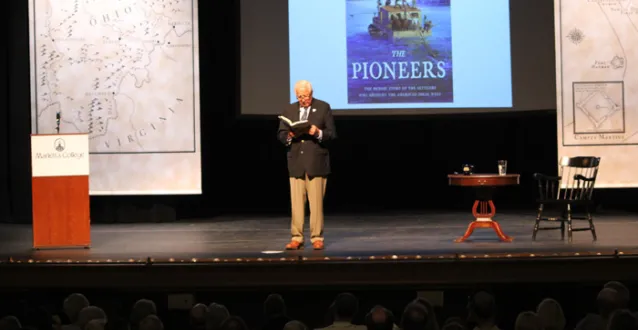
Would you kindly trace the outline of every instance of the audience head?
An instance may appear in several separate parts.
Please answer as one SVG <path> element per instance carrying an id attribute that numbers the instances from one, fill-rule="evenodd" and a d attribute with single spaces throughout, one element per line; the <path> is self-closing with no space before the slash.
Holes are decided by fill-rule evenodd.
<path id="1" fill-rule="evenodd" d="M 76 324 L 77 320 L 79 314 L 82 309 L 90 305 L 88 299 L 83 295 L 79 293 L 73 293 L 66 298 L 63 303 L 63 307 L 64 313 L 68 318 L 71 323 Z"/>
<path id="2" fill-rule="evenodd" d="M 427 309 L 423 305 L 413 302 L 408 304 L 404 310 L 401 321 L 401 326 L 402 330 L 422 330 L 427 328 L 429 316 Z"/>
<path id="3" fill-rule="evenodd" d="M 103 319 L 94 319 L 90 321 L 89 321 L 83 329 L 84 330 L 104 330 L 105 328 L 106 321 Z"/>
<path id="4" fill-rule="evenodd" d="M 480 324 L 488 322 L 494 322 L 496 315 L 496 305 L 494 297 L 490 294 L 484 291 L 480 291 L 471 298 L 470 303 L 468 307 L 469 311 L 469 315 L 470 321 L 475 323 Z"/>
<path id="5" fill-rule="evenodd" d="M 428 323 L 429 321 L 428 329 L 433 330 L 437 330 L 438 328 L 438 323 L 436 319 L 435 310 L 433 305 L 430 301 L 425 298 L 421 297 L 417 297 L 413 302 L 421 305 L 426 308 L 426 309 L 428 313 Z"/>
<path id="6" fill-rule="evenodd" d="M 17 317 L 11 316 L 7 316 L 1 319 L 0 320 L 0 330 L 18 330 L 22 329 L 22 327 L 20 322 Z"/>
<path id="7" fill-rule="evenodd" d="M 340 293 L 336 298 L 334 302 L 334 321 L 340 321 L 351 322 L 357 312 L 358 308 L 358 300 L 353 294 L 349 293 Z"/>
<path id="8" fill-rule="evenodd" d="M 162 321 L 155 315 L 154 314 L 150 314 L 143 318 L 139 323 L 139 330 L 163 330 L 164 328 Z"/>
<path id="9" fill-rule="evenodd" d="M 308 330 L 308 328 L 305 324 L 301 322 L 296 320 L 293 320 L 288 322 L 284 325 L 283 330 Z"/>
<path id="10" fill-rule="evenodd" d="M 198 328 L 202 328 L 205 326 L 208 309 L 206 305 L 200 303 L 193 306 L 190 311 L 190 324 L 194 327 Z"/>
<path id="11" fill-rule="evenodd" d="M 543 326 L 544 330 L 564 330 L 566 325 L 566 319 L 563 310 L 561 306 L 557 301 L 553 299 L 547 298 L 540 302 L 537 308 L 537 314 Z"/>
<path id="12" fill-rule="evenodd" d="M 539 317 L 535 313 L 530 311 L 526 311 L 519 314 L 515 322 L 514 330 L 543 330 L 543 326 Z"/>
<path id="13" fill-rule="evenodd" d="M 266 318 L 271 318 L 286 315 L 286 309 L 285 302 L 282 296 L 278 294 L 270 294 L 264 302 L 264 314 Z"/>
<path id="14" fill-rule="evenodd" d="M 82 309 L 78 315 L 78 319 L 76 324 L 79 328 L 84 330 L 89 322 L 93 320 L 99 320 L 105 323 L 108 321 L 106 314 L 101 308 L 94 306 L 89 306 Z"/>
<path id="15" fill-rule="evenodd" d="M 137 328 L 142 320 L 146 318 L 147 316 L 152 315 L 156 315 L 157 313 L 156 305 L 153 301 L 146 299 L 139 299 L 134 305 L 132 309 L 131 314 L 130 320 L 133 327 Z"/>
<path id="16" fill-rule="evenodd" d="M 220 304 L 212 303 L 208 306 L 208 310 L 206 324 L 206 330 L 215 330 L 219 329 L 224 321 L 230 316 L 229 312 L 225 306 Z"/>
<path id="17" fill-rule="evenodd" d="M 191 308 L 190 314 L 190 318 L 191 326 L 195 327 L 196 328 L 204 328 L 206 325 L 206 315 L 208 312 L 208 308 L 206 305 L 202 304 L 197 304 Z"/>
<path id="18" fill-rule="evenodd" d="M 593 314 L 589 314 L 579 321 L 574 330 L 606 330 L 606 323 L 603 318 L 598 315 Z"/>
<path id="19" fill-rule="evenodd" d="M 613 312 L 610 318 L 607 326 L 607 330 L 638 330 L 638 320 L 635 315 L 626 309 L 620 309 Z"/>
<path id="20" fill-rule="evenodd" d="M 603 288 L 599 293 L 596 299 L 599 313 L 601 317 L 605 319 L 609 318 L 613 312 L 619 308 L 619 304 L 618 293 L 615 289 L 609 288 Z"/>
<path id="21" fill-rule="evenodd" d="M 430 311 L 430 309 L 433 309 L 433 306 L 431 302 L 425 298 L 421 297 L 419 297 L 415 299 L 414 298 L 413 302 L 421 305 Z"/>
<path id="22" fill-rule="evenodd" d="M 230 316 L 222 323 L 220 328 L 223 330 L 248 330 L 248 328 L 244 321 L 240 318 L 236 316 Z"/>
<path id="23" fill-rule="evenodd" d="M 368 330 L 393 330 L 395 322 L 393 313 L 385 308 L 381 306 L 374 306 L 371 310 L 365 317 L 365 324 Z"/>
<path id="24" fill-rule="evenodd" d="M 610 281 L 610 282 L 605 283 L 604 288 L 610 288 L 616 290 L 618 297 L 619 308 L 627 308 L 630 300 L 630 293 L 627 287 L 620 282 L 616 281 Z"/>

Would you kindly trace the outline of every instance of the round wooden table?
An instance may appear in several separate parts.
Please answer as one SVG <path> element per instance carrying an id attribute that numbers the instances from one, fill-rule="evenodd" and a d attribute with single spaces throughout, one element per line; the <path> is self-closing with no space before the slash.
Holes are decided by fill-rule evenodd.
<path id="1" fill-rule="evenodd" d="M 455 242 L 463 242 L 468 239 L 476 228 L 492 228 L 496 233 L 502 242 L 511 242 L 513 238 L 504 234 L 499 224 L 491 218 L 495 216 L 496 210 L 492 198 L 494 189 L 499 186 L 518 185 L 520 182 L 520 174 L 507 174 L 503 175 L 493 174 L 473 174 L 469 175 L 457 174 L 448 174 L 449 185 L 456 186 L 473 187 L 476 191 L 476 199 L 473 205 L 472 213 L 476 219 L 470 224 L 463 236 L 455 240 Z"/>

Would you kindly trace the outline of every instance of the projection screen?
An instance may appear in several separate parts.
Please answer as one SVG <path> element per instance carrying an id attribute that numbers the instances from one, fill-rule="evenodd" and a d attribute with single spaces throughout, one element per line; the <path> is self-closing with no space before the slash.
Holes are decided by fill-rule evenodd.
<path id="1" fill-rule="evenodd" d="M 469 0 L 269 0 L 240 0 L 241 51 L 241 115 L 276 115 L 288 103 L 296 101 L 292 87 L 297 80 L 305 79 L 312 82 L 316 97 L 329 102 L 336 114 L 349 115 L 372 115 L 419 114 L 555 109 L 554 71 L 552 18 L 544 22 L 539 14 L 545 9 L 545 16 L 552 11 L 552 2 L 523 0 L 516 1 L 500 0 L 481 1 Z M 543 40 L 534 36 L 543 34 Z"/>
<path id="2" fill-rule="evenodd" d="M 596 186 L 600 188 L 628 188 L 638 186 L 638 175 L 635 164 L 638 157 L 638 71 L 636 64 L 638 60 L 638 28 L 638 7 L 630 1 L 605 2 L 560 0 L 555 2 L 556 33 L 555 38 L 557 54 L 556 59 L 557 92 L 558 98 L 557 112 L 558 156 L 601 156 L 601 161 Z"/>
<path id="3" fill-rule="evenodd" d="M 175 194 L 201 194 L 200 126 L 197 0 L 168 1 L 58 0 L 31 0 L 29 4 L 30 28 L 32 134 L 55 134 L 58 127 L 60 133 L 88 133 L 90 138 L 90 194 L 95 195 Z"/>

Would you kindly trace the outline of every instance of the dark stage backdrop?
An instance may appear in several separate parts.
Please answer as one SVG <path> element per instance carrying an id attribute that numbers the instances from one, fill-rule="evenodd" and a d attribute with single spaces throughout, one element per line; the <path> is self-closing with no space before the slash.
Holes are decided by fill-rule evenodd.
<path id="1" fill-rule="evenodd" d="M 0 99 L 2 103 L 0 106 L 0 188 L 0 219 L 8 219 L 10 214 L 8 193 L 9 195 L 8 178 L 8 132 L 6 128 L 8 121 L 8 112 L 6 108 L 7 104 L 9 88 L 8 85 L 8 75 L 9 59 L 8 54 L 9 52 L 5 35 L 5 46 L 0 51 L 0 77 L 2 77 L 2 84 L 0 84 Z M 11 24 L 8 22 L 9 16 L 4 10 L 1 15 L 2 24 L 4 24 L 3 31 L 8 31 Z"/>
<path id="2" fill-rule="evenodd" d="M 473 197 L 470 191 L 447 187 L 446 175 L 460 168 L 462 163 L 474 163 L 479 172 L 495 172 L 497 159 L 508 159 L 509 171 L 522 174 L 521 186 L 503 189 L 495 196 L 498 209 L 522 209 L 533 211 L 535 192 L 531 177 L 534 172 L 555 173 L 557 158 L 555 111 L 540 108 L 538 112 L 502 114 L 474 114 L 452 116 L 335 118 L 340 139 L 332 151 L 334 174 L 328 181 L 326 208 L 328 214 L 336 212 L 356 212 L 456 209 L 469 212 Z M 278 122 L 273 118 L 243 118 L 236 116 L 239 93 L 238 7 L 235 1 L 200 1 L 201 92 L 203 196 L 178 196 L 92 197 L 92 221 L 162 221 L 190 217 L 210 217 L 221 214 L 268 214 L 287 215 L 289 211 L 289 196 L 284 149 L 274 138 Z M 29 145 L 30 123 L 28 21 L 27 2 L 9 1 L 6 5 L 10 28 L 5 29 L 8 60 L 2 62 L 9 75 L 4 75 L 8 87 L 3 90 L 3 106 L 9 110 L 0 115 L 0 136 L 1 192 L 11 196 L 0 201 L 0 214 L 15 222 L 30 222 L 30 166 Z M 635 190 L 596 191 L 596 197 L 605 207 L 630 208 L 637 196 Z M 554 48 L 554 36 L 550 33 L 536 38 L 546 40 L 546 47 Z M 552 6 L 545 6 L 547 19 L 538 21 L 552 21 Z M 544 65 L 554 65 L 552 56 L 543 60 Z M 513 49 L 513 55 L 525 53 L 523 49 Z M 235 16 L 211 14 L 235 12 Z M 556 84 L 553 80 L 542 84 Z"/>
<path id="3" fill-rule="evenodd" d="M 29 66 L 28 11 L 27 2 L 7 2 L 3 11 L 9 26 L 3 31 L 6 35 L 4 39 L 8 49 L 6 67 L 7 71 L 6 80 L 7 87 L 6 91 L 7 97 L 2 105 L 8 110 L 3 115 L 2 130 L 7 137 L 1 150 L 5 150 L 6 156 L 2 160 L 6 162 L 7 174 L 6 179 L 7 183 L 8 197 L 3 203 L 8 211 L 9 221 L 30 221 L 31 198 L 30 183 L 30 151 L 29 147 L 30 139 L 30 124 L 29 111 L 30 107 L 29 86 Z"/>

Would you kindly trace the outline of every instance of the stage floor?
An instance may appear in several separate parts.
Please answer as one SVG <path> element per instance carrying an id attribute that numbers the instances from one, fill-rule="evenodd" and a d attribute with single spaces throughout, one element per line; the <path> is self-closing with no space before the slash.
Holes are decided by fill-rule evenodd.
<path id="1" fill-rule="evenodd" d="M 289 239 L 289 217 L 220 217 L 204 220 L 184 220 L 174 223 L 94 224 L 92 228 L 92 247 L 88 249 L 32 250 L 30 225 L 0 225 L 0 289 L 93 288 L 97 287 L 168 289 L 176 290 L 210 288 L 225 290 L 233 288 L 324 288 L 328 286 L 421 287 L 425 285 L 441 287 L 461 285 L 552 282 L 556 283 L 619 280 L 632 281 L 638 270 L 638 219 L 633 215 L 597 215 L 595 219 L 599 241 L 593 242 L 590 232 L 575 232 L 573 244 L 561 240 L 559 231 L 541 231 L 534 243 L 531 238 L 535 214 L 500 213 L 495 217 L 506 234 L 514 238 L 512 243 L 500 242 L 492 229 L 479 229 L 467 242 L 455 243 L 455 239 L 463 235 L 471 218 L 469 212 L 447 213 L 363 215 L 331 215 L 326 217 L 325 232 L 326 250 L 283 251 Z"/>
<path id="2" fill-rule="evenodd" d="M 477 229 L 468 241 L 456 244 L 453 240 L 463 235 L 471 218 L 469 213 L 452 213 L 395 214 L 375 215 L 337 215 L 327 216 L 325 222 L 325 251 L 313 251 L 309 245 L 304 251 L 284 251 L 284 246 L 289 240 L 289 217 L 221 217 L 203 220 L 185 220 L 173 223 L 92 224 L 92 244 L 91 249 L 31 250 L 31 225 L 0 224 L 0 258 L 27 261 L 67 261 L 146 260 L 151 257 L 156 263 L 168 260 L 215 259 L 276 259 L 288 257 L 319 259 L 327 257 L 336 259 L 352 257 L 360 258 L 400 256 L 425 258 L 458 257 L 485 255 L 537 255 L 609 254 L 617 250 L 621 253 L 638 252 L 638 219 L 633 215 L 597 215 L 595 219 L 598 240 L 593 243 L 590 231 L 575 232 L 573 244 L 560 240 L 560 231 L 540 231 L 535 242 L 531 238 L 535 214 L 500 213 L 495 217 L 506 234 L 514 238 L 512 243 L 500 242 L 492 229 Z M 586 222 L 578 221 L 576 225 L 585 226 Z"/>

